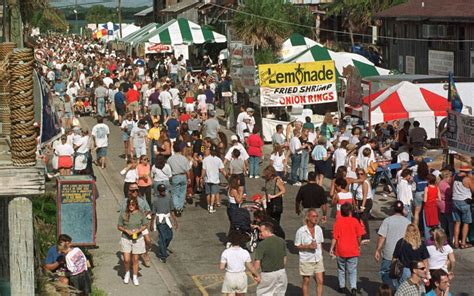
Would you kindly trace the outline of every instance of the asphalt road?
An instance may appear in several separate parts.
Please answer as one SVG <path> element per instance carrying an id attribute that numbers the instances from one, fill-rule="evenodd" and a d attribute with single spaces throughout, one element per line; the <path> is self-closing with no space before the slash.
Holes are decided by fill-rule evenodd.
<path id="1" fill-rule="evenodd" d="M 117 217 L 117 204 L 121 200 L 122 178 L 119 173 L 125 164 L 124 159 L 117 157 L 124 152 L 119 129 L 108 122 L 111 129 L 108 153 L 110 157 L 107 168 L 103 170 L 95 167 L 100 195 L 97 206 L 98 218 L 99 223 L 97 237 L 99 247 L 93 251 L 96 266 L 94 270 L 95 284 L 106 291 L 110 295 L 129 295 L 133 293 L 139 295 L 220 295 L 224 273 L 218 269 L 220 255 L 224 249 L 225 237 L 229 227 L 226 211 L 225 187 L 221 188 L 223 206 L 213 214 L 209 214 L 206 209 L 205 196 L 195 196 L 193 204 L 187 205 L 182 217 L 178 219 L 179 229 L 175 232 L 170 248 L 173 252 L 166 263 L 161 263 L 152 253 L 152 266 L 148 268 L 140 267 L 140 287 L 122 284 L 119 247 L 118 243 L 120 234 L 116 229 Z M 373 259 L 376 240 L 376 232 L 382 220 L 389 212 L 389 205 L 396 199 L 392 196 L 376 194 L 373 215 L 379 218 L 370 220 L 370 230 L 372 239 L 369 245 L 362 247 L 358 270 L 358 286 L 362 295 L 375 295 L 381 281 L 378 272 L 379 266 Z M 296 231 L 303 223 L 303 217 L 294 213 L 294 201 L 298 188 L 287 184 L 287 193 L 284 198 L 284 211 L 280 222 L 287 235 L 288 257 L 287 271 L 289 283 L 286 295 L 301 295 L 301 278 L 298 271 L 298 254 L 293 244 Z M 474 248 L 455 252 L 457 261 L 454 279 L 451 290 L 454 295 L 474 295 Z M 324 278 L 324 295 L 339 295 L 336 291 L 338 286 L 335 260 L 330 259 L 328 252 L 330 242 L 333 219 L 329 219 L 328 223 L 323 225 L 325 240 L 323 256 L 326 270 Z M 247 179 L 249 197 L 259 191 L 263 184 L 263 179 Z M 92 118 L 81 118 L 82 125 L 90 130 L 95 122 Z M 256 285 L 249 276 L 249 295 L 255 294 Z M 310 288 L 311 294 L 315 294 L 313 281 Z M 269 146 L 264 148 L 268 155 Z M 265 159 L 260 169 L 266 165 Z M 156 232 L 152 236 L 156 241 Z"/>

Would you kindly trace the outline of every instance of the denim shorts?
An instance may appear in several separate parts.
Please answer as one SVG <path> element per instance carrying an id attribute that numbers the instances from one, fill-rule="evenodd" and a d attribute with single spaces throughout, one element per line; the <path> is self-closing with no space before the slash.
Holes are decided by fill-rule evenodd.
<path id="1" fill-rule="evenodd" d="M 417 207 L 421 207 L 423 205 L 424 193 L 425 192 L 415 192 L 414 199 L 414 206 Z"/>
<path id="2" fill-rule="evenodd" d="M 472 220 L 471 205 L 469 204 L 465 201 L 453 200 L 453 209 L 452 214 L 453 212 L 453 218 L 454 222 L 461 222 L 467 224 L 473 223 L 472 222 Z"/>
<path id="3" fill-rule="evenodd" d="M 97 153 L 97 159 L 104 157 L 108 156 L 107 155 L 107 147 L 99 147 L 101 148 L 97 148 L 96 155 Z"/>

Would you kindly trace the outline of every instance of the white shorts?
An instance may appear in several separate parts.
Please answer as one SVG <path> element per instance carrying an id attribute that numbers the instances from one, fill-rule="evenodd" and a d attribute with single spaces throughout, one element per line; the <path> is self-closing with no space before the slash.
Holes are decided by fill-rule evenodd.
<path id="1" fill-rule="evenodd" d="M 230 273 L 232 272 L 226 272 L 224 278 L 223 284 L 221 292 L 224 293 L 247 293 L 247 289 L 248 283 L 247 274 L 244 272 Z"/>
<path id="2" fill-rule="evenodd" d="M 285 295 L 288 283 L 287 275 L 285 269 L 281 269 L 273 272 L 261 272 L 261 281 L 257 287 L 257 296 L 283 296 Z"/>
<path id="3" fill-rule="evenodd" d="M 193 112 L 194 110 L 194 103 L 191 104 L 187 103 L 185 107 L 186 108 L 186 112 Z"/>
<path id="4" fill-rule="evenodd" d="M 146 155 L 147 153 L 146 145 L 142 145 L 140 146 L 135 146 L 134 148 L 136 157 L 138 158 L 143 155 Z"/>
<path id="5" fill-rule="evenodd" d="M 121 251 L 124 253 L 141 254 L 142 254 L 146 253 L 145 242 L 143 236 L 142 236 L 136 240 L 127 239 L 122 237 L 120 243 L 121 247 Z"/>

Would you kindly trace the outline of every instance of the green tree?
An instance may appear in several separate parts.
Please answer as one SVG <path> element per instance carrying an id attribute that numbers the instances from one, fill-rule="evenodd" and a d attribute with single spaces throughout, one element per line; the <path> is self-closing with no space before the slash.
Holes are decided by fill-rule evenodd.
<path id="1" fill-rule="evenodd" d="M 34 27 L 39 27 L 41 32 L 45 32 L 49 30 L 58 31 L 62 32 L 67 30 L 68 26 L 63 13 L 54 8 L 50 6 L 49 0 L 20 0 L 20 9 L 22 17 L 23 22 L 27 31 Z"/>
<path id="2" fill-rule="evenodd" d="M 93 23 L 97 25 L 97 27 L 99 23 L 105 23 L 111 21 L 113 22 L 117 20 L 117 18 L 116 14 L 109 9 L 107 8 L 103 5 L 94 5 L 87 9 L 86 16 L 85 18 L 88 23 Z"/>
<path id="3" fill-rule="evenodd" d="M 373 24 L 374 16 L 377 13 L 388 8 L 405 2 L 405 0 L 335 0 L 326 6 L 328 16 L 333 15 L 342 17 L 343 21 L 343 25 L 349 32 L 352 45 L 355 43 L 354 38 L 354 32 L 364 32 L 369 26 Z"/>
<path id="4" fill-rule="evenodd" d="M 292 28 L 289 24 L 289 19 L 286 13 L 285 0 L 245 0 L 244 4 L 240 6 L 233 19 L 233 28 L 238 38 L 246 43 L 254 46 L 256 50 L 271 49 L 273 52 L 277 52 L 283 42 L 292 32 Z"/>
<path id="5" fill-rule="evenodd" d="M 288 2 L 285 6 L 286 12 L 288 16 L 289 22 L 293 24 L 292 29 L 294 33 L 298 33 L 304 36 L 314 37 L 314 32 L 313 28 L 315 24 L 315 17 L 309 6 L 303 5 L 295 5 Z"/>

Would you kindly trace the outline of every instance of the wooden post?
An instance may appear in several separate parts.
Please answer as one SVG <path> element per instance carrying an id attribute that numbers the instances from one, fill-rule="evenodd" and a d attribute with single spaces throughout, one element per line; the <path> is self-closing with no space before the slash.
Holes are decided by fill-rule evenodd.
<path id="1" fill-rule="evenodd" d="M 9 237 L 10 248 L 9 246 L 10 270 L 11 294 L 16 295 L 34 296 L 35 279 L 34 278 L 34 261 L 33 222 L 32 203 L 27 197 L 16 197 L 10 201 L 8 209 Z"/>
<path id="2" fill-rule="evenodd" d="M 9 259 L 9 247 L 8 232 L 9 234 L 8 225 L 8 204 L 11 198 L 5 197 L 0 197 L 0 233 L 2 237 L 0 240 L 0 279 L 8 280 L 10 278 Z"/>
<path id="3" fill-rule="evenodd" d="M 9 13 L 10 21 L 10 41 L 16 43 L 16 47 L 18 48 L 22 48 L 24 47 L 23 38 L 23 27 L 20 10 L 20 5 L 19 0 L 7 0 L 8 4 Z"/>

